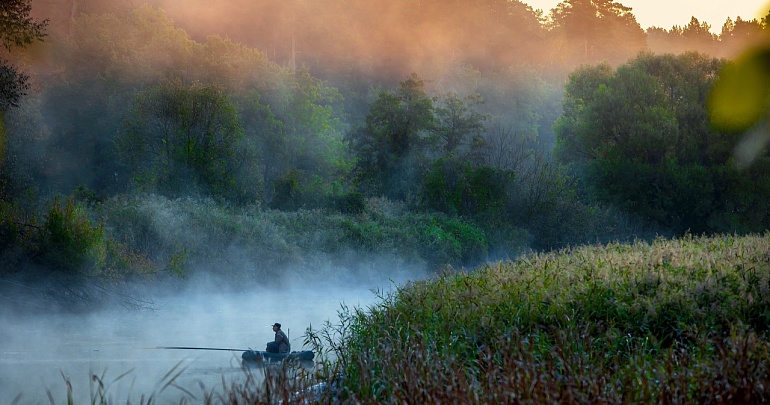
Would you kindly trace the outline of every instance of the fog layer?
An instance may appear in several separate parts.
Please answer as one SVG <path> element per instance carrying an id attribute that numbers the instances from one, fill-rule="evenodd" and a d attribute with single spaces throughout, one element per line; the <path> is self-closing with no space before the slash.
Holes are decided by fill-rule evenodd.
<path id="1" fill-rule="evenodd" d="M 175 383 L 200 399 L 202 390 L 222 392 L 222 380 L 228 383 L 246 379 L 240 364 L 241 351 L 175 350 L 152 349 L 159 346 L 182 346 L 264 350 L 266 345 L 274 336 L 270 325 L 279 321 L 290 338 L 293 350 L 303 350 L 303 337 L 308 327 L 318 330 L 328 321 L 334 324 L 338 322 L 337 315 L 343 304 L 350 307 L 364 307 L 377 302 L 375 290 L 387 290 L 403 280 L 372 280 L 354 285 L 353 281 L 341 275 L 339 279 L 310 283 L 294 282 L 289 288 L 255 289 L 245 292 L 224 294 L 207 292 L 204 285 L 173 296 L 156 297 L 151 309 L 133 310 L 119 308 L 99 311 L 86 315 L 61 315 L 15 316 L 5 313 L 0 318 L 0 403 L 12 403 L 16 397 L 23 404 L 48 403 L 50 394 L 57 404 L 66 401 L 65 377 L 71 381 L 77 403 L 86 403 L 97 385 L 91 375 L 103 377 L 108 397 L 116 403 L 137 402 L 142 394 L 161 393 L 160 397 L 175 402 L 188 395 L 178 388 L 167 388 L 161 392 L 159 384 L 165 375 L 177 366 L 184 370 Z"/>

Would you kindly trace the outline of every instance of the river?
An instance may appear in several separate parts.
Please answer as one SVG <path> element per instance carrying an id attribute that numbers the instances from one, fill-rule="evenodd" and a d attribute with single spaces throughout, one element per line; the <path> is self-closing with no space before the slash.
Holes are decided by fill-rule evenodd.
<path id="1" fill-rule="evenodd" d="M 141 396 L 153 394 L 171 403 L 178 403 L 182 397 L 191 398 L 185 390 L 195 396 L 190 403 L 199 403 L 203 391 L 223 392 L 223 379 L 226 385 L 245 380 L 246 375 L 240 365 L 240 351 L 178 350 L 154 349 L 160 346 L 208 347 L 264 350 L 266 342 L 273 339 L 272 323 L 281 322 L 292 343 L 292 350 L 303 350 L 304 333 L 310 325 L 317 330 L 327 321 L 337 323 L 342 303 L 350 307 L 365 307 L 377 302 L 375 289 L 388 289 L 398 284 L 392 281 L 384 281 L 377 285 L 357 285 L 332 283 L 324 287 L 267 290 L 263 289 L 242 293 L 218 294 L 197 291 L 157 300 L 151 309 L 118 309 L 98 311 L 87 315 L 41 315 L 22 317 L 0 316 L 0 404 L 45 404 L 67 404 L 67 380 L 71 383 L 76 403 L 90 403 L 99 383 L 90 376 L 102 376 L 109 403 L 140 403 Z M 161 391 L 159 384 L 171 369 L 183 370 L 172 386 Z"/>

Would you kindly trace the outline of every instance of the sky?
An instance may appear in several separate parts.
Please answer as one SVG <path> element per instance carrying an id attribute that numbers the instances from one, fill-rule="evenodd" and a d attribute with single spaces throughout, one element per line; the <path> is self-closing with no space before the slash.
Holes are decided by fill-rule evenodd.
<path id="1" fill-rule="evenodd" d="M 749 20 L 763 16 L 770 10 L 770 1 L 766 0 L 616 0 L 616 2 L 632 8 L 632 12 L 643 29 L 653 26 L 669 29 L 674 25 L 683 26 L 688 24 L 693 15 L 701 22 L 710 23 L 712 32 L 719 33 L 728 16 L 735 20 L 738 15 L 745 20 Z M 521 0 L 526 4 L 530 5 L 535 9 L 542 9 L 546 15 L 562 0 Z"/>

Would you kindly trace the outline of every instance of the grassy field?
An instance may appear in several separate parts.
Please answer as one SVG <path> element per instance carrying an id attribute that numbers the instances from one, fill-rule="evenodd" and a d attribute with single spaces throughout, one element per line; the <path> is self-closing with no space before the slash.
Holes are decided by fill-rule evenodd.
<path id="1" fill-rule="evenodd" d="M 313 345 L 322 360 L 314 373 L 303 373 L 302 378 L 271 378 L 225 389 L 223 394 L 204 397 L 204 403 L 250 404 L 265 403 L 301 403 L 310 397 L 326 404 L 339 399 L 345 403 L 460 403 L 464 404 L 535 403 L 754 403 L 770 401 L 770 365 L 768 331 L 770 324 L 770 233 L 746 236 L 697 237 L 599 246 L 583 246 L 556 252 L 531 255 L 515 261 L 495 263 L 474 271 L 448 271 L 433 278 L 401 286 L 393 293 L 383 294 L 378 304 L 368 308 L 341 307 L 338 321 L 306 333 L 307 343 Z M 322 380 L 337 388 L 310 395 L 295 394 Z"/>

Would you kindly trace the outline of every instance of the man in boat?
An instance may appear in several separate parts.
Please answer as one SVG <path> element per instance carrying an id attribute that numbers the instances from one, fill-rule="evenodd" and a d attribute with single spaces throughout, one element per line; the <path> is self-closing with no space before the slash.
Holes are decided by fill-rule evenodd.
<path id="1" fill-rule="evenodd" d="M 275 333 L 275 340 L 267 343 L 266 351 L 269 353 L 289 353 L 290 349 L 290 345 L 289 340 L 287 336 L 281 329 L 281 323 L 273 323 L 272 328 Z"/>

